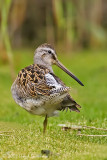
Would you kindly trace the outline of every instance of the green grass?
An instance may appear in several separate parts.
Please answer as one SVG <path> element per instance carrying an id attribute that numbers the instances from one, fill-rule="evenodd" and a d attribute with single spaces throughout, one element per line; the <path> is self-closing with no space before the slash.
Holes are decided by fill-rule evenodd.
<path id="1" fill-rule="evenodd" d="M 5 160 L 10 159 L 12 160 L 45 159 L 45 157 L 41 157 L 41 150 L 44 149 L 50 150 L 52 153 L 48 159 L 67 160 L 107 160 L 107 137 L 93 137 L 77 136 L 77 131 L 70 130 L 66 131 L 62 131 L 58 124 L 75 125 L 83 125 L 92 126 L 100 128 L 107 128 L 107 78 L 107 55 L 105 51 L 101 52 L 87 51 L 89 52 L 84 51 L 83 53 L 79 54 L 73 54 L 70 56 L 59 55 L 59 58 L 66 67 L 70 69 L 86 86 L 82 87 L 76 82 L 62 71 L 56 67 L 53 68 L 55 72 L 67 85 L 72 87 L 71 94 L 72 96 L 82 107 L 80 114 L 73 112 L 60 112 L 60 117 L 55 117 L 49 118 L 47 130 L 45 137 L 43 137 L 42 130 L 43 129 L 42 125 L 44 118 L 37 116 L 31 115 L 23 109 L 16 104 L 13 100 L 11 95 L 10 88 L 12 83 L 11 81 L 9 67 L 6 63 L 4 66 L 0 61 L 0 92 L 1 90 L 0 99 L 0 160 Z M 32 63 L 33 55 L 31 50 L 26 50 L 22 50 L 14 51 L 15 68 L 17 72 L 22 68 Z M 84 134 L 97 135 L 107 135 L 107 131 L 97 130 L 88 129 L 88 130 L 85 129 L 80 132 Z"/>

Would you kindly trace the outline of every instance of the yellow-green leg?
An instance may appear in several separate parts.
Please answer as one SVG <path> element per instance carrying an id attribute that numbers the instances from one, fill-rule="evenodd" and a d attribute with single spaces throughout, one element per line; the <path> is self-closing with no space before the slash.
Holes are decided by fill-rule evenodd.
<path id="1" fill-rule="evenodd" d="M 45 134 L 47 126 L 47 116 L 46 114 L 45 119 L 43 123 L 43 128 L 44 126 L 43 130 L 43 134 Z"/>

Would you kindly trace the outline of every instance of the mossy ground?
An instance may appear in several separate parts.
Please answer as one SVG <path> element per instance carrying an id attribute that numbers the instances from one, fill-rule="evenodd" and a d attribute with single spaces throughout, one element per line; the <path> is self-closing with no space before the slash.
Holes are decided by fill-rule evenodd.
<path id="1" fill-rule="evenodd" d="M 5 65 L 0 62 L 0 120 L 0 160 L 5 160 L 9 159 L 14 160 L 43 159 L 47 158 L 45 156 L 41 156 L 41 150 L 45 149 L 51 151 L 51 155 L 47 159 L 70 160 L 107 160 L 107 137 L 93 137 L 77 136 L 77 131 L 70 130 L 66 131 L 61 130 L 58 124 L 62 124 L 82 126 L 92 126 L 100 128 L 107 128 L 107 56 L 106 52 L 83 51 L 85 52 L 69 55 L 59 55 L 59 58 L 64 65 L 71 70 L 86 86 L 82 87 L 76 82 L 62 71 L 56 67 L 53 68 L 57 76 L 61 78 L 67 85 L 72 87 L 71 94 L 74 99 L 82 106 L 81 112 L 79 114 L 74 112 L 61 112 L 59 117 L 55 117 L 49 118 L 47 130 L 45 137 L 42 133 L 42 125 L 44 118 L 32 115 L 28 113 L 23 109 L 16 104 L 12 98 L 10 90 L 12 82 L 11 82 L 9 66 L 6 63 Z M 33 55 L 31 50 L 26 50 L 22 50 L 14 51 L 15 68 L 17 72 L 22 68 L 32 63 Z M 107 135 L 107 131 L 98 130 L 90 129 L 84 129 L 80 133 L 91 135 Z"/>

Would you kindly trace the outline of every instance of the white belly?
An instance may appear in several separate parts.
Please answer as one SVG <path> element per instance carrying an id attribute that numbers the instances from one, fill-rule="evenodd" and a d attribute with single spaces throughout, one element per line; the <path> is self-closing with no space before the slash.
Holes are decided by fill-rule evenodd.
<path id="1" fill-rule="evenodd" d="M 38 115 L 45 116 L 47 113 L 48 117 L 53 116 L 55 116 L 58 112 L 57 110 L 60 106 L 60 104 L 63 99 L 66 95 L 67 93 L 64 94 L 59 96 L 57 94 L 57 98 L 56 96 L 53 96 L 49 98 L 50 97 L 45 97 L 44 99 L 44 97 L 40 99 L 34 99 L 32 98 L 26 99 L 22 101 L 21 101 L 15 97 L 15 99 L 16 103 L 22 107 L 29 112 L 33 114 Z"/>
<path id="2" fill-rule="evenodd" d="M 42 97 L 35 99 L 37 98 L 20 98 L 16 92 L 16 90 L 13 90 L 12 93 L 14 99 L 16 103 L 29 112 L 36 115 L 40 115 L 45 116 L 47 114 L 49 118 L 49 116 L 53 116 L 56 115 L 57 111 L 56 111 L 60 106 L 60 104 L 64 98 L 64 96 L 65 98 L 67 94 L 66 92 L 62 94 L 58 93 L 51 94 L 50 96 L 40 96 Z"/>

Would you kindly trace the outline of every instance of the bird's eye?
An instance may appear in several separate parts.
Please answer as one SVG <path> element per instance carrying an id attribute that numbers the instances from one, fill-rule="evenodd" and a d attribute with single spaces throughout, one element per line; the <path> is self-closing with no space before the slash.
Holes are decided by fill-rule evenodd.
<path id="1" fill-rule="evenodd" d="M 48 50 L 48 53 L 51 54 L 52 53 L 51 50 Z"/>

